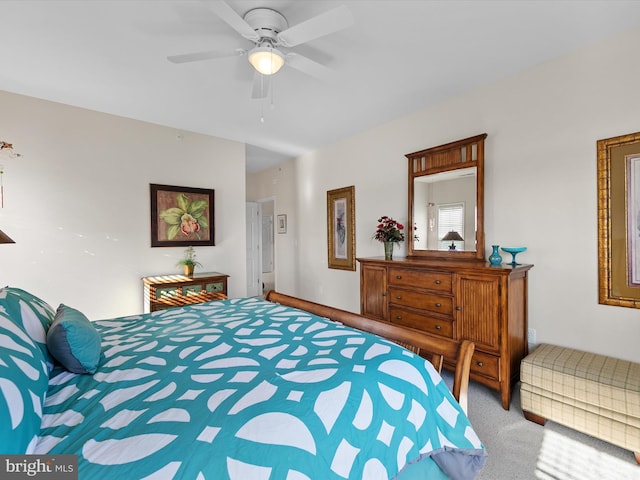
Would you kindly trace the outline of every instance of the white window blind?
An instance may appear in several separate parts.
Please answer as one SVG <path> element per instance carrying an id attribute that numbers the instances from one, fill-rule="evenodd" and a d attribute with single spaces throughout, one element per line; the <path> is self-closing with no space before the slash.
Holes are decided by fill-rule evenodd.
<path id="1" fill-rule="evenodd" d="M 452 204 L 444 204 L 438 205 L 438 237 L 440 240 L 440 249 L 448 249 L 451 244 L 451 241 L 442 241 L 441 239 L 449 232 L 453 230 L 460 234 L 461 237 L 464 238 L 464 203 L 454 203 Z M 464 241 L 455 241 L 456 248 L 462 250 L 464 247 Z"/>

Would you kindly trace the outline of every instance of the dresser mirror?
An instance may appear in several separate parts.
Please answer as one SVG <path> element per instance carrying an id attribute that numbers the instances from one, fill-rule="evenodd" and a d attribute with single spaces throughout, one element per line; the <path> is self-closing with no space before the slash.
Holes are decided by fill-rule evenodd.
<path id="1" fill-rule="evenodd" d="M 476 136 L 408 154 L 408 228 L 414 227 L 413 237 L 406 235 L 408 257 L 418 257 L 472 259 L 484 260 L 484 141 L 486 134 Z"/>

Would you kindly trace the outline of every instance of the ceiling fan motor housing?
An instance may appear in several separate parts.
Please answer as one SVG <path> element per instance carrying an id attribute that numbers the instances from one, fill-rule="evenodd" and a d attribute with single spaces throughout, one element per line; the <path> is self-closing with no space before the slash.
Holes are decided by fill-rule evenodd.
<path id="1" fill-rule="evenodd" d="M 278 12 L 274 10 L 266 8 L 255 8 L 244 14 L 244 19 L 257 33 L 260 37 L 260 44 L 267 40 L 274 46 L 278 45 L 277 35 L 288 28 L 288 23 L 284 16 Z"/>
<path id="2" fill-rule="evenodd" d="M 242 16 L 224 0 L 203 2 L 213 13 L 245 39 L 253 43 L 254 47 L 249 50 L 241 49 L 240 54 L 247 53 L 247 58 L 258 74 L 265 75 L 272 75 L 278 72 L 285 63 L 294 69 L 321 80 L 329 80 L 333 78 L 331 70 L 323 65 L 297 52 L 282 53 L 279 48 L 292 48 L 346 28 L 353 24 L 353 16 L 345 5 L 321 13 L 291 27 L 285 17 L 280 13 L 270 8 L 255 8 L 248 11 Z M 168 60 L 174 63 L 182 63 L 220 58 L 231 55 L 220 55 L 216 50 L 168 56 Z M 256 78 L 262 82 L 262 78 L 254 74 L 254 85 Z"/>

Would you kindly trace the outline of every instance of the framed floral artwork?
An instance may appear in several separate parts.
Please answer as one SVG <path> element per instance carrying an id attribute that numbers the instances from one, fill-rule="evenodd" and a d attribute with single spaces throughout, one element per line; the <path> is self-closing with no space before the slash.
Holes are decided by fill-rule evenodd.
<path id="1" fill-rule="evenodd" d="M 598 236 L 599 300 L 600 304 L 634 308 L 640 308 L 640 132 L 629 134 L 597 141 L 598 215 Z"/>
<path id="2" fill-rule="evenodd" d="M 215 246 L 214 235 L 214 189 L 208 189 L 150 184 L 151 206 L 151 247 L 178 246 Z"/>
<path id="3" fill-rule="evenodd" d="M 355 268 L 355 186 L 351 186 L 343 188 L 327 191 L 327 219 L 328 241 L 328 268 L 356 271 Z"/>

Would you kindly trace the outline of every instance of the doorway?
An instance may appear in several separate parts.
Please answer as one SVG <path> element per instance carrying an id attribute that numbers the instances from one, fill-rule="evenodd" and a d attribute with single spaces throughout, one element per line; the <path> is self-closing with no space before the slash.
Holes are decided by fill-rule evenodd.
<path id="1" fill-rule="evenodd" d="M 274 199 L 267 199 L 254 202 L 246 202 L 246 222 L 247 248 L 246 252 L 247 278 L 247 296 L 260 296 L 268 291 L 276 288 L 275 275 L 275 268 L 276 264 L 275 253 L 274 221 L 275 203 Z"/>
<path id="2" fill-rule="evenodd" d="M 275 210 L 274 201 L 273 199 L 260 202 L 261 207 L 262 239 L 262 272 L 263 294 L 271 290 L 275 290 L 275 249 L 274 222 Z"/>

